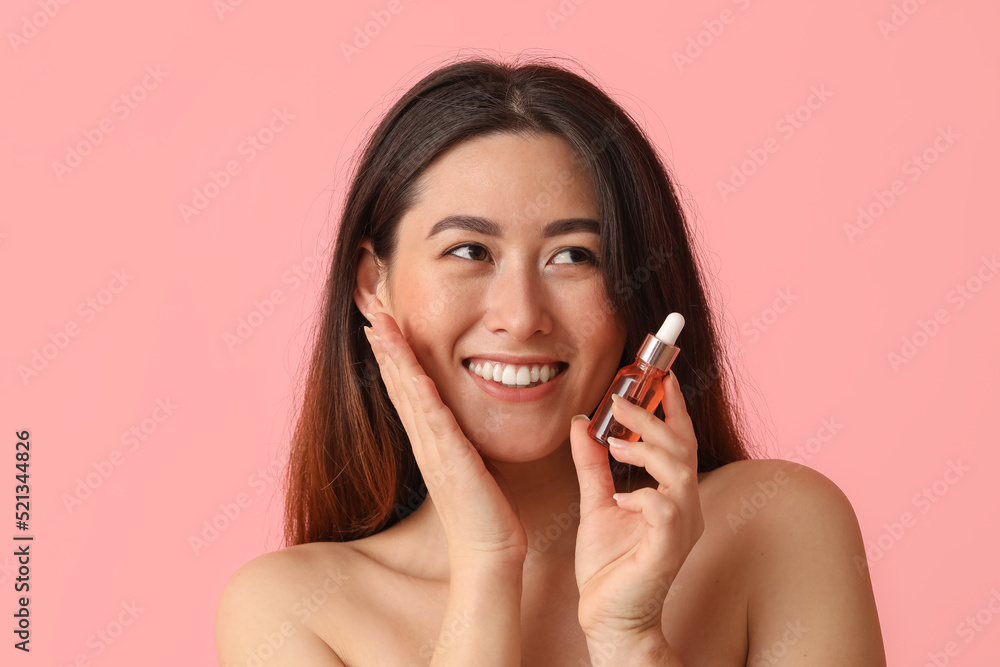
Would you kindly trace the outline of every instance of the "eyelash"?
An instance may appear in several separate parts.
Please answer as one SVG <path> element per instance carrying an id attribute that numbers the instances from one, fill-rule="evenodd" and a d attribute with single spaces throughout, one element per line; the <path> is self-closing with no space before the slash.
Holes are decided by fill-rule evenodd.
<path id="1" fill-rule="evenodd" d="M 567 251 L 575 251 L 585 254 L 585 259 L 581 262 L 569 262 L 569 264 L 579 264 L 588 263 L 598 267 L 600 263 L 598 256 L 589 249 L 582 247 L 567 247 L 559 250 L 556 254 L 561 254 Z M 445 256 L 450 255 L 454 255 L 455 251 L 465 248 L 479 248 L 488 253 L 487 249 L 480 244 L 474 243 L 466 243 L 451 248 L 444 253 Z M 471 261 L 480 261 L 478 260 L 468 260 Z"/>

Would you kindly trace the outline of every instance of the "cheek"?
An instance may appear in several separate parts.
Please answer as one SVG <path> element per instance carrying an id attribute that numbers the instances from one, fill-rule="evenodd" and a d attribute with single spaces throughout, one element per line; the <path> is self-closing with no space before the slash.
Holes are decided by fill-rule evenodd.
<path id="1" fill-rule="evenodd" d="M 452 367 L 451 353 L 457 338 L 468 325 L 468 319 L 472 311 L 465 304 L 469 303 L 467 291 L 456 287 L 439 276 L 429 277 L 413 276 L 405 281 L 401 280 L 394 295 L 396 321 L 423 369 L 434 378 L 440 370 Z"/>
<path id="2" fill-rule="evenodd" d="M 570 300 L 571 310 L 563 312 L 566 319 L 570 324 L 575 338 L 581 348 L 589 348 L 593 346 L 605 350 L 611 347 L 623 347 L 626 336 L 624 322 L 612 303 L 604 296 L 603 285 L 595 284 L 589 289 L 577 292 L 574 299 Z M 614 356 L 616 361 L 620 355 L 620 350 Z"/>
<path id="3" fill-rule="evenodd" d="M 457 324 L 469 311 L 468 304 L 476 299 L 473 295 L 472 280 L 450 279 L 447 275 L 435 274 L 415 275 L 399 281 L 395 295 L 397 322 L 404 334 L 411 333 L 418 335 L 447 329 Z"/>

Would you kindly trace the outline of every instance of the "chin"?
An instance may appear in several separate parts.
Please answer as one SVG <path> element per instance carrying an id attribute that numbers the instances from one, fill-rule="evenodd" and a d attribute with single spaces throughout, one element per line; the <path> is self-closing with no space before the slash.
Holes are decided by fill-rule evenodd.
<path id="1" fill-rule="evenodd" d="M 568 436 L 560 438 L 542 429 L 507 429 L 493 432 L 480 428 L 467 433 L 469 438 L 481 456 L 495 462 L 516 463 L 534 461 L 552 454 Z"/>

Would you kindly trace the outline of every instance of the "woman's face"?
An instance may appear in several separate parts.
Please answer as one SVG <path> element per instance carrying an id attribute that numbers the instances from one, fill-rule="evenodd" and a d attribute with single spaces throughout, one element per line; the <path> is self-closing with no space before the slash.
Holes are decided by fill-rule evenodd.
<path id="1" fill-rule="evenodd" d="M 530 136 L 501 133 L 471 139 L 456 146 L 435 160 L 419 179 L 416 203 L 400 220 L 395 261 L 378 295 L 386 311 L 393 315 L 419 361 L 462 428 L 484 457 L 511 462 L 535 460 L 548 454 L 567 439 L 571 416 L 595 409 L 615 375 L 625 340 L 625 329 L 618 314 L 610 311 L 598 264 L 600 251 L 598 209 L 591 178 L 567 141 L 552 134 Z"/>

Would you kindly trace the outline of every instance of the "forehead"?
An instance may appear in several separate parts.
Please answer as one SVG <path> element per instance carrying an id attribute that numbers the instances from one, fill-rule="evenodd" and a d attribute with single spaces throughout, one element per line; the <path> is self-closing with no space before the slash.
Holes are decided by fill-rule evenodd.
<path id="1" fill-rule="evenodd" d="M 499 133 L 477 137 L 460 143 L 436 158 L 418 179 L 415 203 L 403 218 L 402 234 L 426 236 L 434 224 L 448 215 L 461 214 L 478 216 L 495 221 L 504 228 L 524 226 L 526 230 L 537 230 L 546 223 L 556 219 L 579 217 L 598 218 L 597 203 L 589 171 L 568 141 L 554 134 L 531 135 Z"/>

